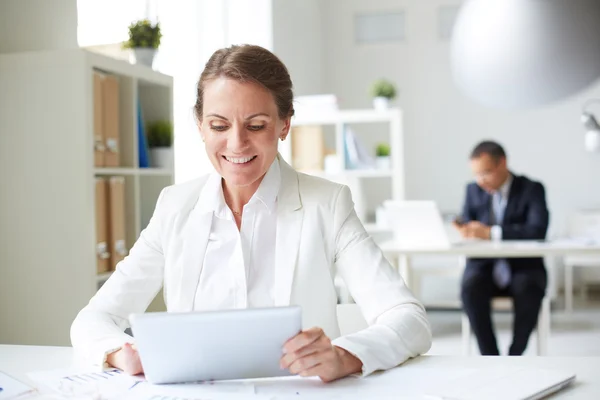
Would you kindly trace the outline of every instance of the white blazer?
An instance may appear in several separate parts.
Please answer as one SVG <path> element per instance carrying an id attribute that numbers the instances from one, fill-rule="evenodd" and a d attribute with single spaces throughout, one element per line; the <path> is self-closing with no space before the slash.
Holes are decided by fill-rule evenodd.
<path id="1" fill-rule="evenodd" d="M 348 187 L 308 175 L 298 173 L 279 157 L 282 181 L 278 197 L 275 287 L 274 294 L 276 306 L 301 305 L 304 329 L 315 326 L 323 328 L 334 344 L 351 352 L 363 362 L 363 374 L 393 367 L 430 349 L 431 333 L 422 304 L 409 292 L 402 279 L 384 257 L 357 217 Z M 165 188 L 160 195 L 152 218 L 126 258 L 118 264 L 113 274 L 75 319 L 71 328 L 71 339 L 75 350 L 93 363 L 103 365 L 107 353 L 135 339 L 125 333 L 129 314 L 144 312 L 162 286 L 168 312 L 192 312 L 212 221 L 212 213 L 201 211 L 198 205 L 208 200 L 203 190 L 208 175 L 190 182 Z M 366 329 L 340 338 L 336 311 L 337 297 L 333 279 L 337 272 L 343 279 L 369 325 Z"/>

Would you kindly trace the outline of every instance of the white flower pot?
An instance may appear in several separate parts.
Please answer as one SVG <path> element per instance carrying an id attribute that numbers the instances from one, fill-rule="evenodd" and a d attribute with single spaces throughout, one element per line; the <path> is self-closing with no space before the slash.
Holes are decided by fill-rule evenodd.
<path id="1" fill-rule="evenodd" d="M 173 169 L 173 147 L 157 147 L 150 149 L 150 158 L 152 167 L 158 168 L 169 169 Z"/>
<path id="2" fill-rule="evenodd" d="M 376 163 L 377 169 L 382 170 L 390 170 L 391 168 L 391 161 L 389 156 L 379 156 L 377 157 L 376 158 Z"/>
<path id="3" fill-rule="evenodd" d="M 152 67 L 156 52 L 156 49 L 152 48 L 134 48 L 133 50 L 135 58 L 135 63 L 147 66 Z"/>
<path id="4" fill-rule="evenodd" d="M 385 97 L 377 97 L 373 98 L 373 105 L 374 109 L 382 111 L 382 110 L 386 110 L 389 109 L 389 99 Z"/>

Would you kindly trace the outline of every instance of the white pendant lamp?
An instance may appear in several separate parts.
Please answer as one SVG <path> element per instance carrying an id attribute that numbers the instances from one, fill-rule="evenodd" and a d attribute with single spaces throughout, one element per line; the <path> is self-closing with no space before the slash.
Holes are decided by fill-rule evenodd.
<path id="1" fill-rule="evenodd" d="M 457 16 L 451 46 L 451 61 L 455 82 L 466 94 L 485 105 L 501 108 L 517 108 L 541 106 L 561 99 L 575 93 L 588 86 L 600 76 L 600 0 L 466 0 Z"/>

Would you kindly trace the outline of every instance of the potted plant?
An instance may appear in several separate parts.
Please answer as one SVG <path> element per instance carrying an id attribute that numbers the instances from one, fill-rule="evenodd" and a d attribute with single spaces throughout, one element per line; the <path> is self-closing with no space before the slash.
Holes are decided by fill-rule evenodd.
<path id="1" fill-rule="evenodd" d="M 173 133 L 172 122 L 164 120 L 159 120 L 149 124 L 147 133 L 148 145 L 150 152 L 150 159 L 153 167 L 171 169 L 173 168 L 173 148 L 172 150 Z"/>
<path id="2" fill-rule="evenodd" d="M 383 79 L 379 79 L 373 83 L 371 91 L 373 98 L 373 105 L 375 109 L 380 110 L 386 110 L 389 106 L 389 101 L 396 97 L 396 89 L 393 83 L 387 80 Z"/>
<path id="3" fill-rule="evenodd" d="M 390 154 L 390 146 L 386 143 L 382 143 L 377 145 L 376 150 L 376 162 L 377 168 L 383 170 L 387 170 L 391 169 Z"/>
<path id="4" fill-rule="evenodd" d="M 159 23 L 152 25 L 150 21 L 146 19 L 132 23 L 129 27 L 129 38 L 123 45 L 123 47 L 132 49 L 135 57 L 135 62 L 144 65 L 152 67 L 156 51 L 160 45 L 161 38 L 162 36 Z"/>

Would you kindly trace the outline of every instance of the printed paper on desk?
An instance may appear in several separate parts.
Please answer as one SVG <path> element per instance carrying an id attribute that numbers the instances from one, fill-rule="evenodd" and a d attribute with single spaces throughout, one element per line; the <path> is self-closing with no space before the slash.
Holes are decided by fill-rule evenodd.
<path id="1" fill-rule="evenodd" d="M 137 393 L 142 393 L 151 395 L 164 396 L 159 398 L 164 400 L 171 399 L 185 400 L 208 399 L 234 398 L 238 395 L 246 396 L 255 394 L 254 385 L 249 381 L 225 381 L 205 382 L 181 384 L 166 384 L 156 385 L 148 384 L 143 386 Z"/>
<path id="2" fill-rule="evenodd" d="M 18 396 L 35 391 L 35 389 L 17 380 L 2 372 L 0 372 L 0 400 L 7 400 L 14 399 Z"/>
<path id="3" fill-rule="evenodd" d="M 134 388 L 147 384 L 142 378 L 129 376 L 117 369 L 110 369 L 102 372 L 92 371 L 85 371 L 70 369 L 55 370 L 36 372 L 28 374 L 29 378 L 54 392 L 63 396 L 75 398 L 85 396 L 98 397 L 100 395 L 102 399 L 123 398 L 123 394 Z"/>
<path id="4" fill-rule="evenodd" d="M 86 372 L 65 369 L 30 373 L 29 377 L 52 391 L 68 398 L 79 399 L 125 400 L 171 400 L 222 399 L 226 398 L 231 399 L 233 395 L 241 394 L 245 396 L 254 395 L 254 386 L 248 382 L 240 381 L 205 382 L 188 384 L 154 385 L 147 382 L 142 378 L 129 376 L 117 369 L 112 369 L 101 372 Z"/>
<path id="5" fill-rule="evenodd" d="M 254 396 L 254 388 L 252 384 L 246 383 L 238 383 L 220 382 L 213 385 L 209 383 L 166 385 L 145 385 L 124 397 L 118 400 L 222 400 L 247 399 Z"/>

